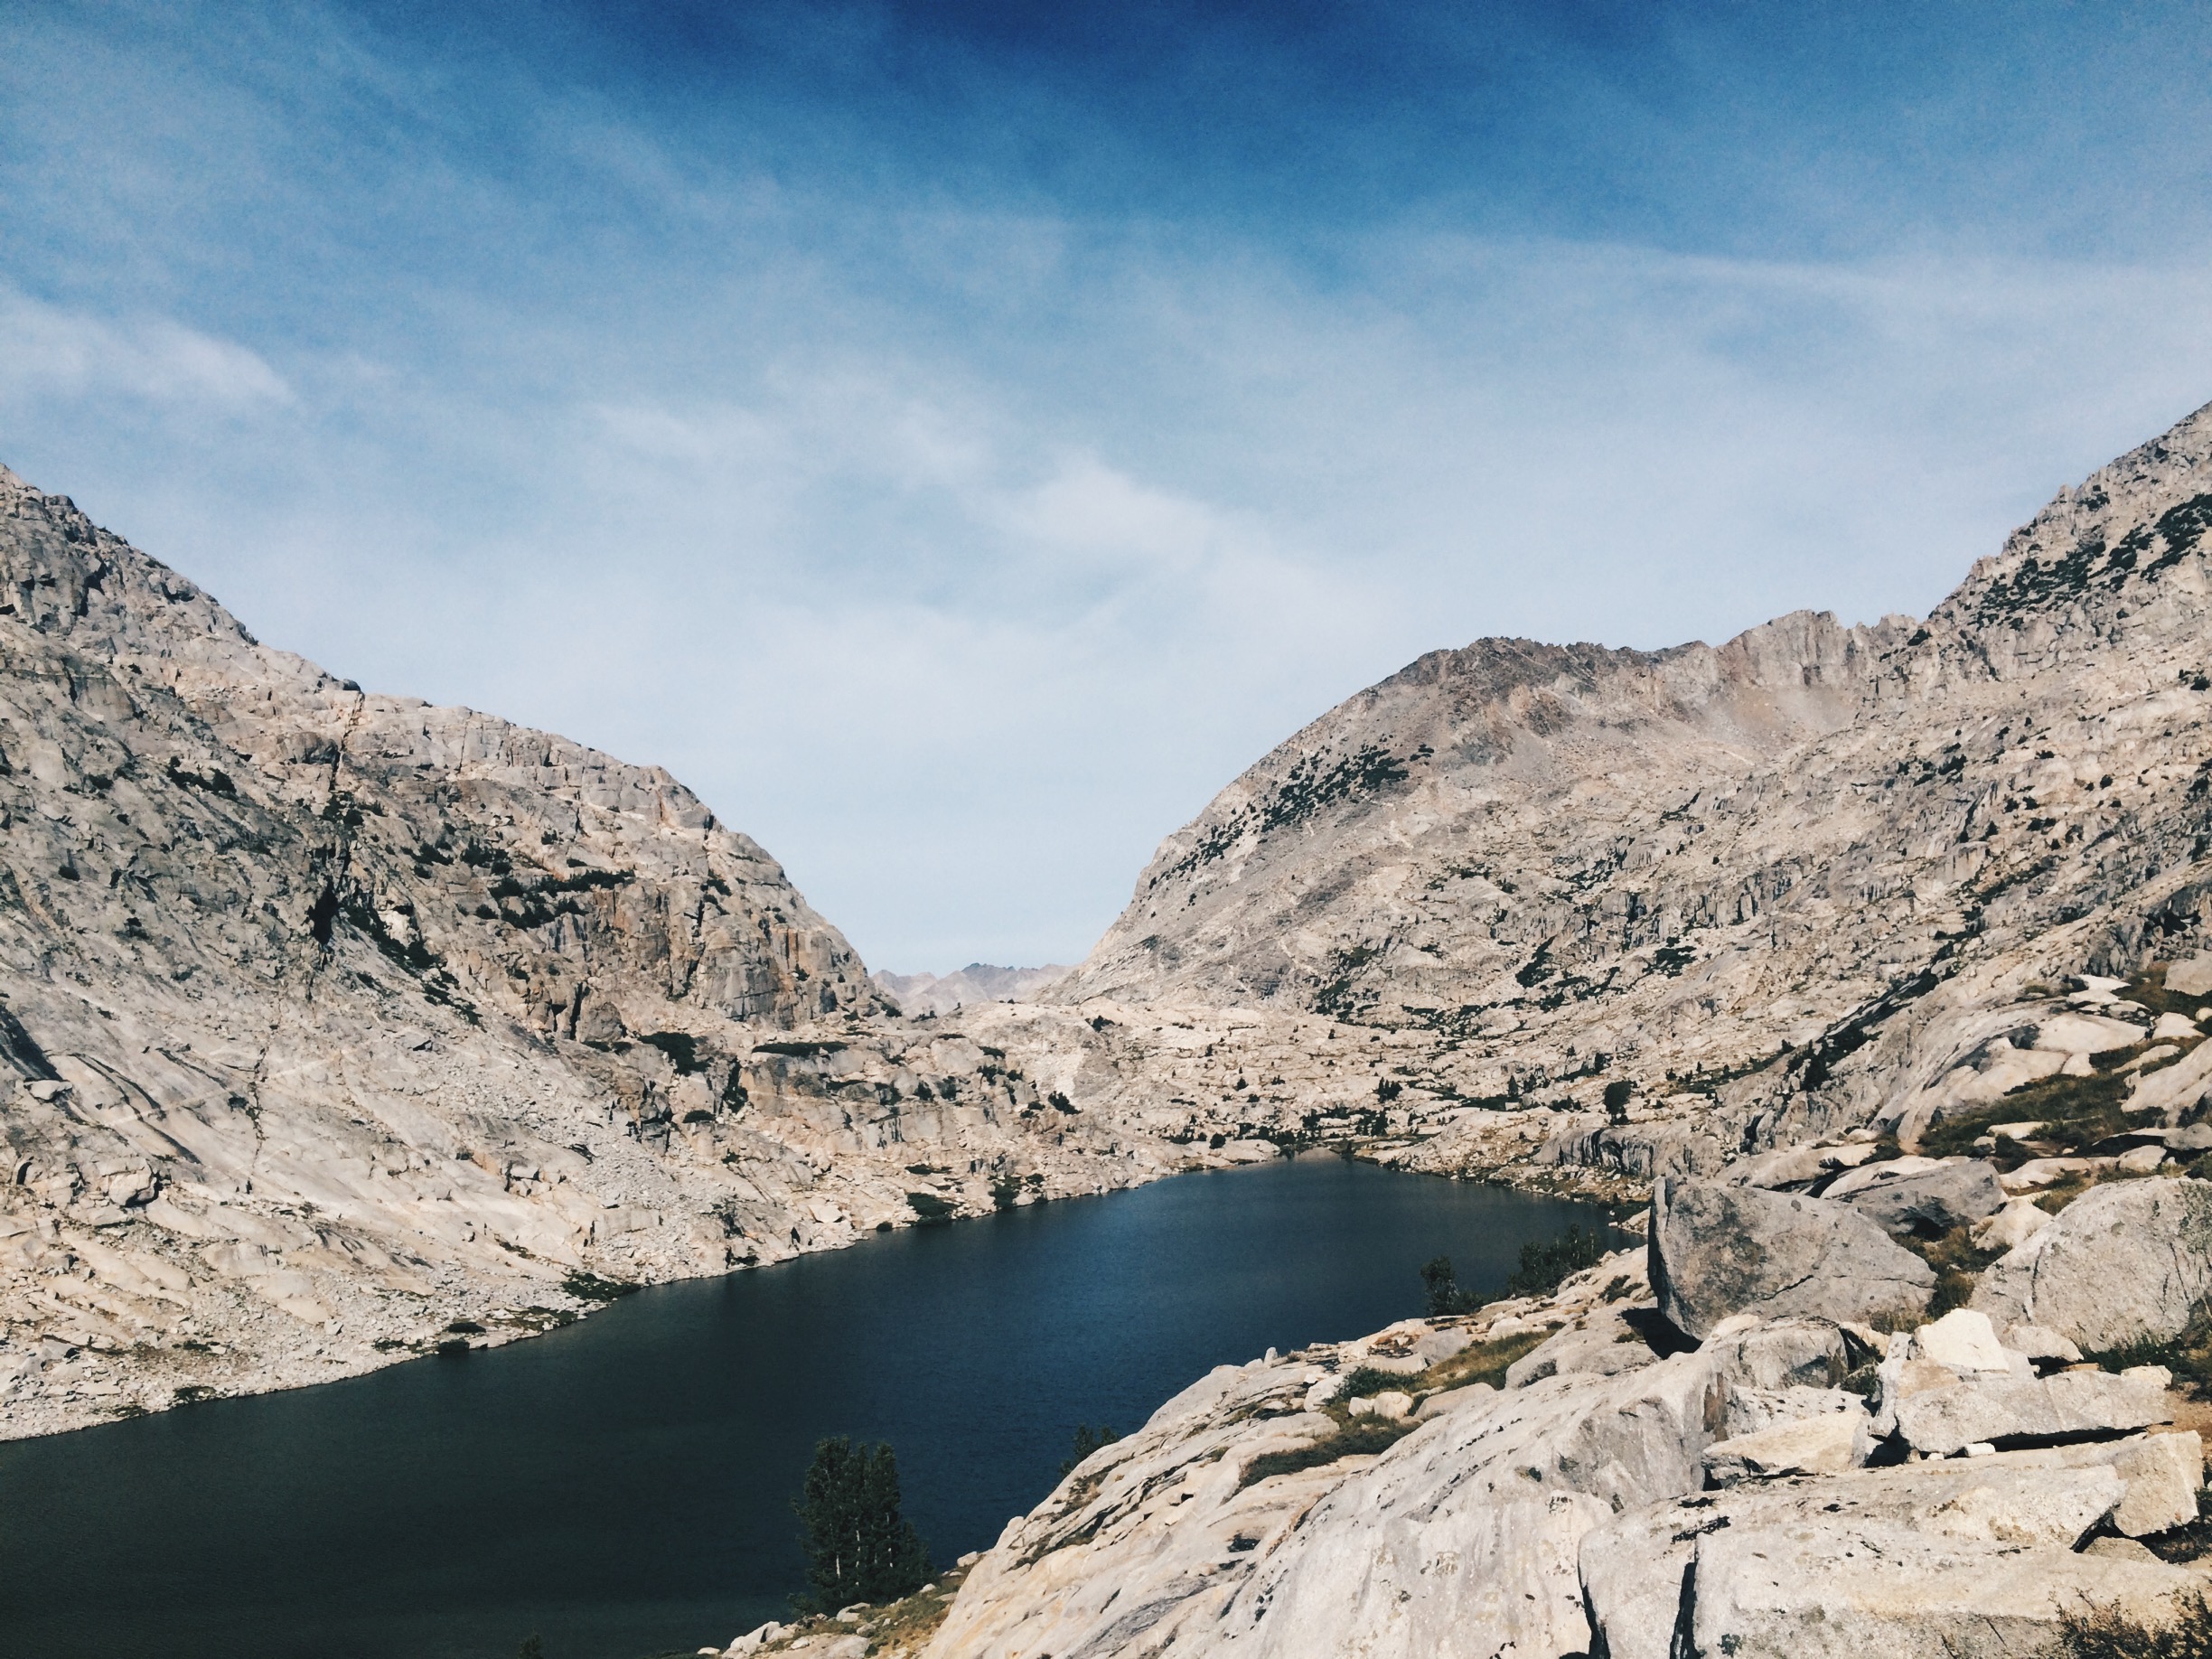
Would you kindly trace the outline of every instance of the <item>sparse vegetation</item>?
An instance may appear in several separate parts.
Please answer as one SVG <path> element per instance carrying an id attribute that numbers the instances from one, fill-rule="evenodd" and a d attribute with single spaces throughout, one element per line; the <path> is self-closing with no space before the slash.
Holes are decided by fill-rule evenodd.
<path id="1" fill-rule="evenodd" d="M 2187 1331 L 2171 1339 L 2147 1338 L 2117 1349 L 2095 1353 L 2086 1356 L 2105 1370 L 2116 1372 L 2141 1365 L 2162 1365 L 2174 1373 L 2176 1386 L 2200 1400 L 2212 1400 L 2212 1311 L 2202 1312 Z"/>
<path id="2" fill-rule="evenodd" d="M 1598 1264 L 1610 1252 L 1603 1228 L 1584 1231 L 1578 1223 L 1550 1243 L 1529 1242 L 1522 1247 L 1519 1267 L 1508 1280 L 1507 1294 L 1514 1297 L 1548 1296 L 1571 1275 Z"/>
<path id="3" fill-rule="evenodd" d="M 563 1289 L 572 1297 L 579 1300 L 608 1303 L 633 1293 L 641 1288 L 636 1283 L 605 1279 L 582 1270 L 574 1270 L 565 1278 Z"/>
<path id="4" fill-rule="evenodd" d="M 1970 1229 L 1962 1225 L 1934 1240 L 1909 1235 L 1899 1241 L 1924 1259 L 1936 1271 L 1936 1287 L 1925 1317 L 1932 1319 L 1966 1305 L 1982 1271 L 2003 1252 L 1980 1249 L 1973 1243 Z"/>
<path id="5" fill-rule="evenodd" d="M 1262 1455 L 1245 1466 L 1240 1485 L 1245 1487 L 1273 1476 L 1332 1464 L 1348 1457 L 1380 1453 L 1413 1429 L 1411 1420 L 1392 1420 L 1372 1416 L 1346 1420 L 1332 1434 L 1301 1447 Z"/>
<path id="6" fill-rule="evenodd" d="M 1337 1397 L 1344 1400 L 1371 1396 L 1391 1390 L 1410 1391 L 1413 1373 L 1401 1373 L 1364 1365 L 1349 1373 Z"/>
<path id="7" fill-rule="evenodd" d="M 1550 1329 L 1537 1329 L 1477 1342 L 1457 1354 L 1432 1365 L 1414 1378 L 1403 1380 L 1400 1385 L 1418 1392 L 1434 1392 L 1481 1383 L 1501 1388 L 1508 1367 L 1550 1337 Z"/>
<path id="8" fill-rule="evenodd" d="M 2127 1094 L 2127 1079 L 2115 1069 L 2083 1077 L 2054 1076 L 2024 1086 L 1979 1108 L 1944 1120 L 1922 1137 L 1922 1152 L 1928 1157 L 1944 1157 L 1972 1153 L 1974 1142 L 1997 1124 L 2034 1120 L 2043 1125 L 2031 1141 L 1999 1140 L 1991 1157 L 2001 1169 L 2010 1169 L 2036 1157 L 2078 1155 L 2132 1127 L 2120 1108 Z M 2105 1060 L 2123 1058 L 2134 1051 L 2123 1050 Z"/>
<path id="9" fill-rule="evenodd" d="M 1064 1479 L 1097 1450 L 1118 1440 L 1121 1437 L 1110 1427 L 1102 1425 L 1094 1429 L 1088 1424 L 1079 1424 L 1073 1432 L 1070 1457 L 1060 1465 L 1059 1473 Z"/>
<path id="10" fill-rule="evenodd" d="M 2061 1610 L 2061 1654 L 2067 1659 L 2212 1659 L 2212 1605 L 2202 1589 L 2193 1589 L 2175 1597 L 2173 1621 L 2160 1626 L 2145 1625 L 2127 1615 L 2117 1602 L 2103 1605 L 2090 1603 L 2083 1611 Z"/>

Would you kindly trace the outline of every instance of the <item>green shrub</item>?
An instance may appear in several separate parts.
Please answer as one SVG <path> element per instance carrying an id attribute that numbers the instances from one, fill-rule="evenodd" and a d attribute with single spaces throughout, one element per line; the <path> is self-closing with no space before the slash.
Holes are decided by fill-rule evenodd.
<path id="1" fill-rule="evenodd" d="M 1457 1286 L 1454 1266 L 1449 1256 L 1439 1256 L 1424 1264 L 1419 1271 L 1424 1286 L 1424 1311 L 1427 1317 L 1439 1317 L 1473 1311 L 1479 1304 L 1478 1299 Z"/>
<path id="2" fill-rule="evenodd" d="M 1522 1247 L 1519 1267 L 1506 1283 L 1509 1297 L 1538 1297 L 1549 1295 L 1573 1274 L 1598 1264 L 1610 1252 L 1603 1228 L 1593 1228 L 1586 1233 L 1578 1223 L 1550 1243 L 1529 1242 Z"/>
<path id="3" fill-rule="evenodd" d="M 1348 1374 L 1337 1397 L 1345 1400 L 1368 1396 L 1392 1390 L 1410 1392 L 1413 1384 L 1413 1373 L 1402 1374 L 1363 1365 Z"/>

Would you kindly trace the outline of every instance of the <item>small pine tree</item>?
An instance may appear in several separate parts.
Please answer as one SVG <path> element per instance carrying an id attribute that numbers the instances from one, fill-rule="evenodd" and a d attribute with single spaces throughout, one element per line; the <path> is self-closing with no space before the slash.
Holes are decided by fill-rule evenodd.
<path id="1" fill-rule="evenodd" d="M 802 1547 L 807 1559 L 808 1592 L 793 1599 L 802 1612 L 830 1613 L 857 1602 L 877 1604 L 898 1599 L 918 1589 L 929 1576 L 928 1551 L 912 1523 L 901 1516 L 901 1492 L 895 1455 L 889 1444 L 855 1445 L 848 1436 L 819 1441 L 794 1509 L 800 1518 Z"/>
<path id="2" fill-rule="evenodd" d="M 546 1659 L 542 1637 L 535 1633 L 523 1639 L 518 1651 L 518 1659 Z"/>
<path id="3" fill-rule="evenodd" d="M 1089 1424 L 1079 1424 L 1073 1433 L 1071 1457 L 1061 1464 L 1058 1471 L 1063 1479 L 1095 1451 L 1116 1441 L 1120 1437 L 1113 1429 L 1102 1425 L 1094 1431 Z"/>
<path id="4" fill-rule="evenodd" d="M 1586 1233 L 1578 1223 L 1550 1243 L 1526 1243 L 1522 1248 L 1519 1269 L 1508 1279 L 1507 1294 L 1515 1297 L 1546 1296 L 1557 1289 L 1567 1278 L 1602 1261 L 1608 1251 L 1605 1230 L 1597 1227 Z"/>
<path id="5" fill-rule="evenodd" d="M 1439 1256 L 1424 1264 L 1419 1270 L 1424 1286 L 1424 1312 L 1429 1318 L 1464 1314 L 1479 1309 L 1484 1304 L 1480 1296 L 1458 1287 L 1453 1264 L 1449 1256 Z"/>

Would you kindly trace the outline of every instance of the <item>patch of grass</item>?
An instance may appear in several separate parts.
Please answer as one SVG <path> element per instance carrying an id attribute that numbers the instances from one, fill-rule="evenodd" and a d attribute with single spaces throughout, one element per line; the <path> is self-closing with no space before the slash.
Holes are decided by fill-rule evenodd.
<path id="1" fill-rule="evenodd" d="M 2154 1014 L 2172 1012 L 2194 1018 L 2212 1004 L 2212 999 L 2169 991 L 2165 987 L 2166 965 L 2160 964 L 2146 973 L 2132 977 L 2120 995 L 2148 1008 Z"/>
<path id="2" fill-rule="evenodd" d="M 1369 1416 L 1345 1420 L 1332 1434 L 1301 1447 L 1260 1456 L 1245 1467 L 1239 1488 L 1278 1476 L 1325 1466 L 1353 1456 L 1380 1453 L 1411 1431 L 1416 1425 L 1410 1420 L 1392 1420 Z"/>
<path id="3" fill-rule="evenodd" d="M 1899 1241 L 1927 1261 L 1937 1276 L 1935 1292 L 1925 1317 L 1930 1320 L 1966 1305 L 1982 1271 L 2004 1252 L 1976 1248 L 1967 1226 L 1960 1226 L 1934 1240 L 1907 1236 Z"/>
<path id="4" fill-rule="evenodd" d="M 1435 1364 L 1414 1378 L 1396 1380 L 1396 1384 L 1411 1392 L 1440 1392 L 1482 1382 L 1503 1388 L 1505 1372 L 1513 1364 L 1542 1344 L 1553 1333 L 1548 1329 L 1540 1329 L 1476 1343 L 1457 1354 Z"/>
<path id="5" fill-rule="evenodd" d="M 2146 1625 L 2129 1617 L 2116 1602 L 2102 1605 L 2090 1602 L 2084 1612 L 2060 1611 L 2060 1653 L 2067 1659 L 2212 1659 L 2212 1605 L 2202 1589 L 2192 1589 L 2174 1597 L 2172 1621 L 2160 1626 Z"/>
<path id="6" fill-rule="evenodd" d="M 2212 1400 L 2212 1311 L 2201 1314 L 2181 1336 L 2170 1339 L 2145 1338 L 2118 1348 L 2085 1355 L 2104 1369 L 2114 1373 L 2137 1366 L 2161 1365 L 2172 1372 L 2177 1388 L 2199 1400 Z"/>
<path id="7" fill-rule="evenodd" d="M 2116 1070 L 2100 1070 L 2086 1077 L 2054 1076 L 2027 1084 L 1968 1112 L 1945 1118 L 1922 1136 L 1921 1152 L 1927 1157 L 1973 1156 L 1973 1143 L 1998 1123 L 2036 1120 L 2044 1125 L 2031 1143 L 2000 1139 L 1990 1160 L 2007 1171 L 2036 1157 L 2076 1155 L 2134 1126 L 2120 1109 L 2128 1093 L 2128 1079 Z M 2123 1063 L 2140 1050 L 2126 1049 L 2095 1058 Z"/>

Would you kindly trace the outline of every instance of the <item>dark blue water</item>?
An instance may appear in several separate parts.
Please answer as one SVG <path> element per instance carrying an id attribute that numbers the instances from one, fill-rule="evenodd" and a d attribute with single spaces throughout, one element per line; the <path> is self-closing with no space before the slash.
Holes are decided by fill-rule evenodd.
<path id="1" fill-rule="evenodd" d="M 628 1659 L 723 1642 L 783 1610 L 801 1575 L 789 1505 L 817 1437 L 842 1432 L 894 1442 L 912 1514 L 941 1562 L 984 1545 L 1049 1490 L 1079 1421 L 1130 1429 L 1211 1365 L 1367 1331 L 1420 1310 L 1419 1263 L 1448 1252 L 1471 1289 L 1499 1285 L 1525 1242 L 1592 1219 L 1584 1206 L 1311 1156 L 895 1234 L 760 1271 L 645 1290 L 571 1328 L 495 1352 L 416 1363 L 312 1390 L 205 1404 L 53 1439 L 0 1445 L 0 1655 L 14 1659 L 146 1654 L 166 1659 L 510 1659 L 525 1636 L 542 1632 L 548 1659 Z"/>

